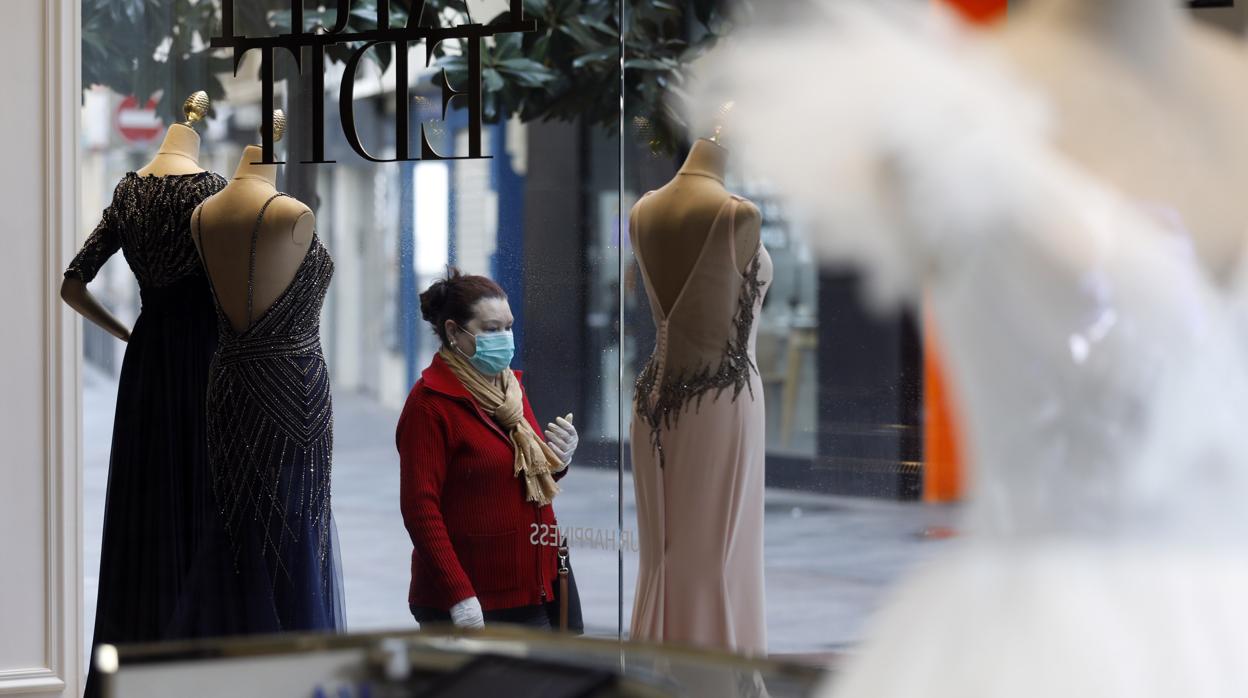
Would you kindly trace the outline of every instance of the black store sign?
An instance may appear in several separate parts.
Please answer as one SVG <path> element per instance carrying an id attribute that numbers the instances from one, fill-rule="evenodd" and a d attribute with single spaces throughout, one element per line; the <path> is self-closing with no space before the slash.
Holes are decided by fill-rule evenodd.
<path id="1" fill-rule="evenodd" d="M 237 36 L 234 29 L 234 0 L 222 0 L 222 35 L 211 39 L 211 47 L 233 49 L 235 75 L 244 55 L 251 49 L 261 50 L 262 105 L 264 121 L 262 147 L 264 164 L 284 164 L 274 159 L 272 122 L 274 105 L 274 52 L 279 49 L 289 51 L 301 73 L 304 69 L 301 49 L 310 47 L 314 90 L 324 95 L 325 48 L 330 45 L 363 42 L 347 62 L 340 90 L 339 108 L 344 135 L 351 146 L 360 156 L 374 162 L 463 159 L 482 159 L 490 157 L 482 154 L 482 74 L 481 53 L 482 39 L 495 34 L 536 31 L 536 21 L 525 19 L 521 0 L 510 0 L 508 17 L 503 21 L 485 25 L 473 23 L 450 27 L 390 27 L 389 0 L 377 0 L 377 29 L 346 34 L 351 0 L 337 0 L 336 26 L 309 33 L 303 31 L 303 0 L 291 0 L 291 33 L 272 37 Z M 425 41 L 427 66 L 440 42 L 463 38 L 467 47 L 468 81 L 464 90 L 455 90 L 449 85 L 444 70 L 441 76 L 442 108 L 443 119 L 451 98 L 462 96 L 467 100 L 468 120 L 468 155 L 458 157 L 439 155 L 428 142 L 422 125 L 420 131 L 420 158 L 410 157 L 408 70 L 408 44 Z M 353 106 L 354 84 L 359 61 L 368 50 L 385 43 L 395 46 L 396 108 L 396 158 L 378 159 L 365 150 L 356 131 Z M 313 99 L 310 117 L 313 127 L 312 159 L 304 162 L 308 164 L 332 163 L 324 158 L 324 100 Z M 420 8 L 414 7 L 408 17 L 421 17 Z"/>

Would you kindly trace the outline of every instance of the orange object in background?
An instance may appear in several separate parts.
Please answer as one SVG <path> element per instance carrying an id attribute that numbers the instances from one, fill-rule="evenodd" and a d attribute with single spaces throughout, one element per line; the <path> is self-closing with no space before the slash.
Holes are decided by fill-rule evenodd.
<path id="1" fill-rule="evenodd" d="M 987 23 L 1005 16 L 1008 8 L 1007 0 L 940 0 L 947 4 L 956 7 L 968 20 L 979 23 Z"/>
<path id="2" fill-rule="evenodd" d="M 923 419 L 924 469 L 923 500 L 931 502 L 946 502 L 957 501 L 963 496 L 965 476 L 960 430 L 943 371 L 938 339 L 928 314 L 923 314 L 924 349 L 923 378 Z M 988 23 L 1005 17 L 1008 9 L 1008 0 L 938 0 L 956 8 L 968 20 L 978 23 Z"/>
<path id="3" fill-rule="evenodd" d="M 923 317 L 923 475 L 923 500 L 930 502 L 949 502 L 958 500 L 963 496 L 964 484 L 963 461 L 959 429 L 943 372 L 938 339 L 929 318 L 931 314 L 924 312 Z"/>

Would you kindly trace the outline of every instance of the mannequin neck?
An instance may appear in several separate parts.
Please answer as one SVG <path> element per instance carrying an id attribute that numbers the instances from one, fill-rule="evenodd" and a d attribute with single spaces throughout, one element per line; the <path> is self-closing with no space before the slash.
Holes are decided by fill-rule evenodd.
<path id="1" fill-rule="evenodd" d="M 1149 69 L 1161 68 L 1170 64 L 1173 52 L 1182 38 L 1188 20 L 1178 0 L 1044 0 L 1036 3 L 1035 14 L 1059 31 L 1070 32 L 1090 37 L 1095 43 L 1124 58 L 1134 67 Z"/>
<path id="2" fill-rule="evenodd" d="M 200 149 L 200 136 L 191 128 L 182 124 L 173 124 L 168 129 L 157 154 L 180 155 L 198 164 Z"/>
<path id="3" fill-rule="evenodd" d="M 248 145 L 244 149 L 238 165 L 232 179 L 251 179 L 263 181 L 276 188 L 277 178 L 277 164 L 257 164 L 263 159 L 263 152 L 261 147 L 257 145 Z"/>
<path id="4" fill-rule="evenodd" d="M 727 157 L 727 150 L 721 146 L 704 139 L 698 139 L 693 145 L 685 161 L 679 169 L 678 174 L 706 176 L 717 180 L 722 184 L 726 173 Z"/>

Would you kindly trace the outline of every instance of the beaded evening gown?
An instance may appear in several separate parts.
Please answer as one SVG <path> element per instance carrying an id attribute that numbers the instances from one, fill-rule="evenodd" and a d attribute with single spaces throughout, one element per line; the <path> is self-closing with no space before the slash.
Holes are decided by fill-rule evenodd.
<path id="1" fill-rule="evenodd" d="M 207 409 L 208 449 L 216 508 L 206 513 L 211 539 L 199 556 L 197 586 L 180 615 L 180 624 L 190 632 L 213 636 L 342 629 L 345 618 L 330 493 L 333 418 L 329 377 L 320 342 L 320 313 L 333 271 L 333 260 L 316 235 L 290 284 L 270 307 L 253 320 L 252 313 L 256 241 L 265 210 L 280 193 L 266 201 L 251 232 L 247 328 L 236 332 L 215 296 L 220 340 L 208 378 Z M 197 215 L 195 235 L 199 234 L 202 207 Z M 205 257 L 204 266 L 211 271 L 213 259 Z"/>
<path id="2" fill-rule="evenodd" d="M 733 196 L 722 204 L 682 290 L 666 314 L 656 296 L 637 237 L 637 229 L 646 223 L 639 206 L 633 209 L 633 249 L 639 263 L 657 330 L 655 351 L 637 379 L 631 432 L 633 477 L 637 503 L 640 557 L 630 634 L 633 639 L 704 646 L 760 655 L 766 652 L 763 559 L 765 416 L 763 388 L 754 360 L 757 317 L 773 274 L 771 258 L 761 244 L 742 275 L 736 261 L 734 221 L 743 199 Z"/>
<path id="3" fill-rule="evenodd" d="M 65 272 L 66 277 L 90 283 L 104 263 L 120 248 L 139 284 L 142 307 L 127 344 L 119 379 L 106 498 L 93 645 L 158 641 L 176 637 L 169 626 L 198 540 L 194 513 L 206 488 L 205 398 L 209 363 L 218 335 L 207 281 L 190 236 L 189 218 L 194 206 L 223 187 L 226 181 L 212 172 L 145 177 L 130 172 L 119 182 L 101 220 Z M 88 676 L 87 695 L 98 695 L 99 685 L 93 669 Z"/>

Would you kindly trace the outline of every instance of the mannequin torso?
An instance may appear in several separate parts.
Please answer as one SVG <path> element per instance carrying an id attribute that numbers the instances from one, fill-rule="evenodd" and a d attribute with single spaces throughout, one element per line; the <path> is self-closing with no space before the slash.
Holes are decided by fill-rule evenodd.
<path id="1" fill-rule="evenodd" d="M 276 192 L 276 165 L 252 165 L 262 157 L 258 146 L 246 146 L 232 181 L 224 189 L 206 200 L 192 215 L 193 236 L 223 310 L 236 331 L 244 331 L 248 326 L 247 307 L 251 235 L 262 207 Z M 256 244 L 252 320 L 260 317 L 289 286 L 309 249 L 315 229 L 314 215 L 306 205 L 288 196 L 275 198 L 265 211 L 260 225 Z"/>
<path id="2" fill-rule="evenodd" d="M 1054 106 L 1058 117 L 1056 139 L 1058 147 L 1090 172 L 1118 187 L 1128 199 L 1173 207 L 1181 214 L 1203 266 L 1224 283 L 1239 257 L 1248 223 L 1248 200 L 1242 195 L 1242 184 L 1248 180 L 1248 139 L 1242 129 L 1248 119 L 1248 51 L 1232 38 L 1195 24 L 1175 0 L 1037 0 L 1035 8 L 1010 21 L 999 42 L 1009 57 Z"/>
<path id="3" fill-rule="evenodd" d="M 142 176 L 174 176 L 195 174 L 204 171 L 198 164 L 200 137 L 192 128 L 183 124 L 175 124 L 170 126 L 156 156 L 135 174 Z M 129 341 L 130 330 L 105 307 L 87 288 L 86 284 L 76 278 L 66 278 L 62 283 L 60 294 L 63 300 L 86 319 L 101 327 L 114 336 L 124 341 Z"/>
<path id="4" fill-rule="evenodd" d="M 682 167 L 671 181 L 636 204 L 631 217 L 638 252 L 644 257 L 655 293 L 666 310 L 674 303 L 697 259 L 716 216 L 730 196 L 723 184 L 727 153 L 722 147 L 704 139 L 698 139 Z M 736 257 L 741 273 L 750 262 L 760 241 L 761 214 L 753 204 L 745 202 L 736 208 L 735 235 Z M 645 226 L 636 225 L 639 218 L 644 218 Z"/>

